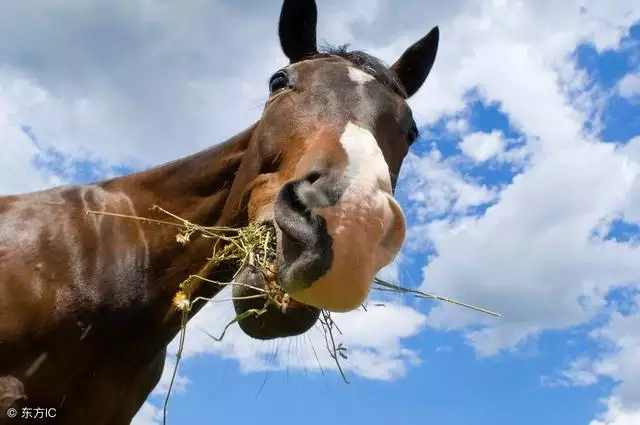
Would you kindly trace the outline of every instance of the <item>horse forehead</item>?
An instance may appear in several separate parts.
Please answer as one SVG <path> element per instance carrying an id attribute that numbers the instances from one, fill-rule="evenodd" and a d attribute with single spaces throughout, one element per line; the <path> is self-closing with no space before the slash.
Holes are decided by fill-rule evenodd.
<path id="1" fill-rule="evenodd" d="M 325 78 L 332 92 L 331 101 L 327 102 L 318 102 L 318 107 L 325 110 L 331 118 L 331 123 L 321 123 L 332 128 L 336 137 L 325 139 L 327 143 L 337 144 L 344 151 L 354 153 L 352 148 L 353 144 L 364 146 L 367 152 L 366 156 L 380 149 L 377 142 L 376 131 L 381 113 L 397 110 L 392 101 L 386 105 L 381 104 L 390 100 L 383 92 L 384 88 L 379 84 L 375 84 L 377 80 L 373 75 L 361 69 L 349 62 L 339 62 L 327 67 L 326 73 L 319 73 L 319 78 Z M 326 91 L 322 91 L 321 97 L 325 97 Z"/>
<path id="2" fill-rule="evenodd" d="M 317 132 L 315 136 L 310 138 L 316 146 L 331 152 L 338 157 L 350 156 L 359 159 L 377 157 L 380 150 L 379 135 L 380 120 L 384 117 L 396 116 L 399 109 L 393 98 L 386 93 L 385 86 L 377 81 L 376 77 L 349 61 L 339 58 L 312 60 L 294 65 L 299 77 L 310 85 L 311 94 L 306 100 L 318 122 L 317 126 L 312 126 L 314 133 L 319 128 L 330 130 Z M 356 154 L 355 148 L 361 150 Z"/>
<path id="3" fill-rule="evenodd" d="M 372 75 L 360 69 L 353 63 L 345 59 L 337 57 L 328 57 L 330 58 L 314 59 L 295 64 L 291 67 L 295 72 L 296 78 L 300 79 L 303 84 L 307 84 L 323 86 L 328 86 L 340 91 L 357 89 L 361 86 L 376 79 Z"/>

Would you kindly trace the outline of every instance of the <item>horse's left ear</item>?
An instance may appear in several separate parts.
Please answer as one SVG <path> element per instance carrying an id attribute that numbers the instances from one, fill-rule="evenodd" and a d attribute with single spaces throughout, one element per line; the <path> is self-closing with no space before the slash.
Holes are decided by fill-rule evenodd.
<path id="1" fill-rule="evenodd" d="M 298 62 L 306 57 L 317 53 L 316 29 L 317 21 L 317 9 L 315 0 L 284 0 L 280 15 L 279 26 L 279 36 L 282 49 L 284 53 L 289 59 L 291 63 Z"/>
<path id="2" fill-rule="evenodd" d="M 428 34 L 408 48 L 394 64 L 390 68 L 396 75 L 399 81 L 406 90 L 408 98 L 414 95 L 419 89 L 425 81 L 433 66 L 437 53 L 439 41 L 439 29 L 436 25 Z"/>

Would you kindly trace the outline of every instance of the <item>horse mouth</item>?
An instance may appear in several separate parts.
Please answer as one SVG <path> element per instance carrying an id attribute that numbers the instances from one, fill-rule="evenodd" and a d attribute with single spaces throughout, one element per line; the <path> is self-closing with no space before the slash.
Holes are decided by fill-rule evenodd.
<path id="1" fill-rule="evenodd" d="M 253 252 L 253 257 L 261 260 L 245 263 L 239 271 L 234 279 L 236 283 L 232 287 L 234 309 L 237 316 L 242 317 L 237 323 L 244 333 L 254 339 L 265 340 L 295 336 L 305 333 L 313 327 L 319 318 L 320 310 L 316 308 L 294 300 L 285 289 L 281 283 L 278 272 L 281 261 L 282 244 L 279 236 L 268 238 L 269 243 Z M 279 235 L 283 233 L 274 222 L 263 222 L 259 224 L 269 231 L 271 235 Z"/>

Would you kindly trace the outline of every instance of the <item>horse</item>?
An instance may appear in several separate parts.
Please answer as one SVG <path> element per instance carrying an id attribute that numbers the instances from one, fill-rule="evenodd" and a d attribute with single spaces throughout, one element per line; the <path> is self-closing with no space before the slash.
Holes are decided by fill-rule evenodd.
<path id="1" fill-rule="evenodd" d="M 198 271 L 203 259 L 211 255 L 211 240 L 200 236 L 179 244 L 174 228 L 86 212 L 93 211 L 154 219 L 166 218 L 156 205 L 194 224 L 239 229 L 257 222 L 275 231 L 277 280 L 290 299 L 287 310 L 270 307 L 265 314 L 240 320 L 239 325 L 246 337 L 258 339 L 284 338 L 302 334 L 316 324 L 322 309 L 345 312 L 355 309 L 367 298 L 374 275 L 393 260 L 405 242 L 406 218 L 394 195 L 401 164 L 419 135 L 408 101 L 422 86 L 434 65 L 439 41 L 438 26 L 407 48 L 391 66 L 364 52 L 341 47 L 318 48 L 316 39 L 317 7 L 314 0 L 283 0 L 278 23 L 279 43 L 289 63 L 273 73 L 266 88 L 268 96 L 259 120 L 232 137 L 194 154 L 147 169 L 90 184 L 62 185 L 44 190 L 0 197 L 0 407 L 1 423 L 29 423 L 29 419 L 7 419 L 6 408 L 56 408 L 49 422 L 70 425 L 128 425 L 159 381 L 164 365 L 167 346 L 182 329 L 182 313 L 173 301 L 181 282 Z M 234 308 L 239 314 L 252 308 L 251 293 L 264 287 L 265 281 L 252 268 L 220 263 L 205 275 L 215 282 L 239 281 L 252 283 L 234 288 Z M 224 286 L 199 284 L 192 295 L 212 299 Z M 203 303 L 189 310 L 187 321 L 201 310 Z"/>

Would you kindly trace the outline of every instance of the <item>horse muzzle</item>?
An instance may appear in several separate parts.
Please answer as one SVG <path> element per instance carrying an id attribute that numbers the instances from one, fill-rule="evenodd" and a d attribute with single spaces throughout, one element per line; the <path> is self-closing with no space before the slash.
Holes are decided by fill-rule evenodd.
<path id="1" fill-rule="evenodd" d="M 335 311 L 347 311 L 355 309 L 366 299 L 375 274 L 383 267 L 393 260 L 404 240 L 405 222 L 402 211 L 391 195 L 372 185 L 370 180 L 349 178 L 342 173 L 328 170 L 314 170 L 300 178 L 288 182 L 279 190 L 274 203 L 274 221 L 278 241 L 277 266 L 279 283 L 293 299 L 310 306 Z"/>

